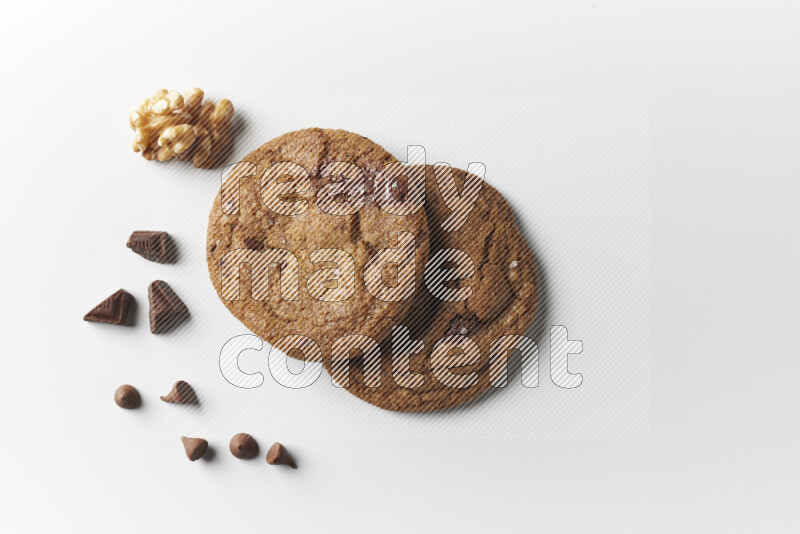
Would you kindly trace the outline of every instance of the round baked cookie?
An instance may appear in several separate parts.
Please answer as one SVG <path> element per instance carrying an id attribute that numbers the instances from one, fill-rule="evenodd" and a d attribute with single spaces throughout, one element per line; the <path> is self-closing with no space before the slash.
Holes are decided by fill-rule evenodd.
<path id="1" fill-rule="evenodd" d="M 432 165 L 426 169 L 426 207 L 430 237 L 430 258 L 434 259 L 441 249 L 458 249 L 469 255 L 475 266 L 474 274 L 467 279 L 451 282 L 449 287 L 471 287 L 472 295 L 466 301 L 450 302 L 434 297 L 426 286 L 419 290 L 408 318 L 403 324 L 408 327 L 410 340 L 424 341 L 423 351 L 409 357 L 411 373 L 421 374 L 423 384 L 416 387 L 403 387 L 393 377 L 392 362 L 393 356 L 391 338 L 381 342 L 380 368 L 362 355 L 348 361 L 326 361 L 325 365 L 335 382 L 357 397 L 383 409 L 404 412 L 427 412 L 455 407 L 476 398 L 490 387 L 489 356 L 493 341 L 503 336 L 524 335 L 532 323 L 537 303 L 537 270 L 533 255 L 517 227 L 511 208 L 499 192 L 484 181 L 474 208 L 461 228 L 450 232 L 442 230 L 442 223 L 451 213 L 438 189 Z M 432 362 L 433 347 L 443 338 L 455 335 L 468 336 L 481 351 L 477 363 L 451 368 L 454 375 L 464 377 L 464 381 L 447 383 L 447 377 L 440 381 Z M 457 186 L 462 192 L 467 173 L 453 168 Z M 468 352 L 454 348 L 444 352 L 455 358 Z M 375 387 L 375 379 L 379 371 L 380 383 Z"/>
<path id="2" fill-rule="evenodd" d="M 372 198 L 376 179 L 382 169 L 397 160 L 380 146 L 365 137 L 346 131 L 314 128 L 287 133 L 264 144 L 243 159 L 257 166 L 256 175 L 240 178 L 238 213 L 229 214 L 222 207 L 221 194 L 217 195 L 210 213 L 207 240 L 207 259 L 211 280 L 225 306 L 254 333 L 273 345 L 286 336 L 298 335 L 310 337 L 317 345 L 323 359 L 337 338 L 349 334 L 361 334 L 381 339 L 390 333 L 392 325 L 404 319 L 413 302 L 413 295 L 396 301 L 374 297 L 365 286 L 363 274 L 367 261 L 376 251 L 398 247 L 399 232 L 408 232 L 414 235 L 415 286 L 420 288 L 429 246 L 427 219 L 424 208 L 405 216 L 393 215 L 382 209 Z M 307 200 L 307 209 L 299 214 L 280 214 L 267 207 L 261 196 L 261 178 L 268 169 L 295 167 L 300 166 L 310 175 L 310 188 L 302 193 L 282 194 L 281 199 L 288 202 Z M 341 215 L 317 204 L 318 194 L 325 185 L 350 180 L 323 170 L 334 162 L 354 164 L 363 172 L 362 176 L 346 183 L 351 191 L 365 191 L 365 204 L 355 213 Z M 244 265 L 239 254 L 252 251 L 273 253 L 274 248 L 289 251 L 297 258 L 299 274 L 293 301 L 290 284 L 285 288 L 287 262 L 281 260 L 262 269 L 256 278 L 254 262 Z M 335 261 L 336 257 L 316 250 L 342 250 L 353 259 L 355 270 L 351 279 L 347 275 L 345 265 Z M 350 288 L 352 292 L 348 298 L 340 295 L 335 300 L 321 300 L 321 291 L 338 288 Z M 230 283 L 223 289 L 223 271 L 227 277 L 239 272 L 237 299 L 230 298 Z M 388 286 L 399 285 L 397 270 L 385 269 L 380 274 Z M 306 350 L 304 355 L 289 350 L 289 356 L 314 360 L 314 350 Z M 397 201 L 404 193 L 395 187 L 390 191 Z M 275 174 L 274 183 L 286 181 L 285 175 Z M 226 256 L 237 249 L 249 249 Z M 290 166 L 273 166 L 283 162 Z"/>

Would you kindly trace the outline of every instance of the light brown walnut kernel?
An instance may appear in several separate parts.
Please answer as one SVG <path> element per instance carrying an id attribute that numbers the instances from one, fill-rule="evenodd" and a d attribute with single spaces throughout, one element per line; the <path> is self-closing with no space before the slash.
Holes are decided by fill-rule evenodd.
<path id="1" fill-rule="evenodd" d="M 159 90 L 151 98 L 144 101 L 130 114 L 129 123 L 131 128 L 135 133 L 132 145 L 135 152 L 141 152 L 143 157 L 148 160 L 166 161 L 173 158 L 183 161 L 192 161 L 195 167 L 204 168 L 211 168 L 220 163 L 221 157 L 229 147 L 232 140 L 232 120 L 234 109 L 230 100 L 224 99 L 215 105 L 211 100 L 204 100 L 204 93 L 200 88 L 194 88 L 182 95 L 176 91 Z"/>

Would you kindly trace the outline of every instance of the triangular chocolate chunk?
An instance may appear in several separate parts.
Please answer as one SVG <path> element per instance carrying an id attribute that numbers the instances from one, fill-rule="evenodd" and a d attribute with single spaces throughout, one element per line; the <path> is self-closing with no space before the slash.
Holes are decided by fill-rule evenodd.
<path id="1" fill-rule="evenodd" d="M 188 318 L 189 314 L 188 308 L 178 297 L 172 289 L 166 282 L 158 280 L 151 283 L 148 289 L 148 294 L 150 306 L 150 328 L 152 333 L 157 334 L 170 330 L 180 324 Z"/>
<path id="2" fill-rule="evenodd" d="M 102 302 L 84 316 L 84 321 L 97 322 L 118 325 L 126 325 L 128 312 L 133 299 L 132 295 L 121 288 Z"/>
<path id="3" fill-rule="evenodd" d="M 126 246 L 136 253 L 148 260 L 160 263 L 170 263 L 174 261 L 175 257 L 175 248 L 170 237 L 166 232 L 154 231 L 134 231 L 128 239 Z"/>

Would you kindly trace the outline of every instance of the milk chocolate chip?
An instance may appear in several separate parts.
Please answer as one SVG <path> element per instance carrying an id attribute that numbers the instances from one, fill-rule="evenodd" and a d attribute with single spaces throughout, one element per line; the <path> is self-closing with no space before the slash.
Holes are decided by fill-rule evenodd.
<path id="1" fill-rule="evenodd" d="M 244 433 L 240 433 L 232 436 L 230 443 L 230 452 L 236 457 L 242 459 L 250 459 L 256 457 L 258 454 L 258 445 L 254 438 L 248 434 Z"/>
<path id="2" fill-rule="evenodd" d="M 281 443 L 275 442 L 270 448 L 266 456 L 266 461 L 271 465 L 288 465 L 295 469 L 296 469 L 296 464 L 291 456 Z"/>
<path id="3" fill-rule="evenodd" d="M 166 232 L 154 231 L 134 231 L 127 241 L 126 246 L 136 253 L 148 260 L 160 263 L 171 263 L 175 258 L 175 248 L 170 237 Z"/>
<path id="4" fill-rule="evenodd" d="M 120 407 L 126 409 L 133 409 L 138 407 L 141 403 L 141 398 L 140 394 L 136 388 L 130 385 L 125 384 L 117 388 L 114 395 L 115 403 Z"/>
<path id="5" fill-rule="evenodd" d="M 186 306 L 167 283 L 163 281 L 158 280 L 151 283 L 148 289 L 148 294 L 150 305 L 150 327 L 152 333 L 157 334 L 170 330 L 184 321 L 188 318 L 189 312 Z"/>
<path id="6" fill-rule="evenodd" d="M 162 401 L 170 403 L 185 404 L 198 404 L 198 399 L 194 390 L 186 381 L 177 381 L 174 385 L 171 391 L 166 395 L 160 397 Z"/>
<path id="7" fill-rule="evenodd" d="M 196 438 L 180 437 L 184 446 L 187 457 L 194 462 L 203 456 L 206 452 L 208 448 L 208 441 L 201 438 Z"/>
<path id="8" fill-rule="evenodd" d="M 128 312 L 133 299 L 132 295 L 121 288 L 116 292 L 107 298 L 84 316 L 84 321 L 105 323 L 116 325 L 126 325 Z"/>

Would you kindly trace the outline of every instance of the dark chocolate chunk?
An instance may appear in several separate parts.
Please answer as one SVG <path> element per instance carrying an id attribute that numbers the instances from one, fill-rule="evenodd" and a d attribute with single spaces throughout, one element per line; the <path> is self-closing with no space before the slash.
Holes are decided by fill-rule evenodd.
<path id="1" fill-rule="evenodd" d="M 181 440 L 184 446 L 187 457 L 193 462 L 202 457 L 206 452 L 208 448 L 208 441 L 201 438 L 195 438 L 181 437 Z"/>
<path id="2" fill-rule="evenodd" d="M 236 457 L 242 459 L 250 459 L 256 457 L 258 454 L 258 445 L 254 438 L 248 434 L 244 433 L 240 433 L 233 436 L 230 441 L 230 452 Z"/>
<path id="3" fill-rule="evenodd" d="M 266 461 L 271 465 L 288 465 L 295 469 L 296 469 L 296 464 L 291 456 L 283 445 L 277 442 L 270 447 L 270 448 L 266 456 Z"/>
<path id="4" fill-rule="evenodd" d="M 188 309 L 167 283 L 163 281 L 158 280 L 151 283 L 148 289 L 148 295 L 150 303 L 150 328 L 152 333 L 157 334 L 170 330 L 185 321 L 189 315 Z"/>
<path id="5" fill-rule="evenodd" d="M 264 250 L 265 246 L 263 240 L 255 238 L 249 237 L 245 237 L 243 241 L 246 247 L 253 250 L 260 251 Z"/>
<path id="6" fill-rule="evenodd" d="M 120 407 L 126 409 L 133 409 L 139 407 L 141 403 L 141 397 L 138 391 L 135 387 L 126 384 L 121 386 L 116 389 L 114 396 L 115 403 Z"/>
<path id="7" fill-rule="evenodd" d="M 469 336 L 478 330 L 482 323 L 475 319 L 464 318 L 459 316 L 452 320 L 445 334 L 446 336 L 455 335 L 460 335 Z"/>
<path id="8" fill-rule="evenodd" d="M 178 381 L 173 386 L 172 390 L 166 395 L 160 397 L 162 401 L 170 403 L 185 404 L 198 404 L 198 399 L 194 390 L 186 381 Z"/>
<path id="9" fill-rule="evenodd" d="M 122 289 L 116 292 L 107 298 L 84 316 L 84 321 L 97 322 L 118 325 L 126 325 L 128 312 L 133 299 L 132 295 Z"/>
<path id="10" fill-rule="evenodd" d="M 136 253 L 148 260 L 160 263 L 169 263 L 175 260 L 175 248 L 170 237 L 166 232 L 152 231 L 134 231 L 128 239 L 126 246 Z"/>

